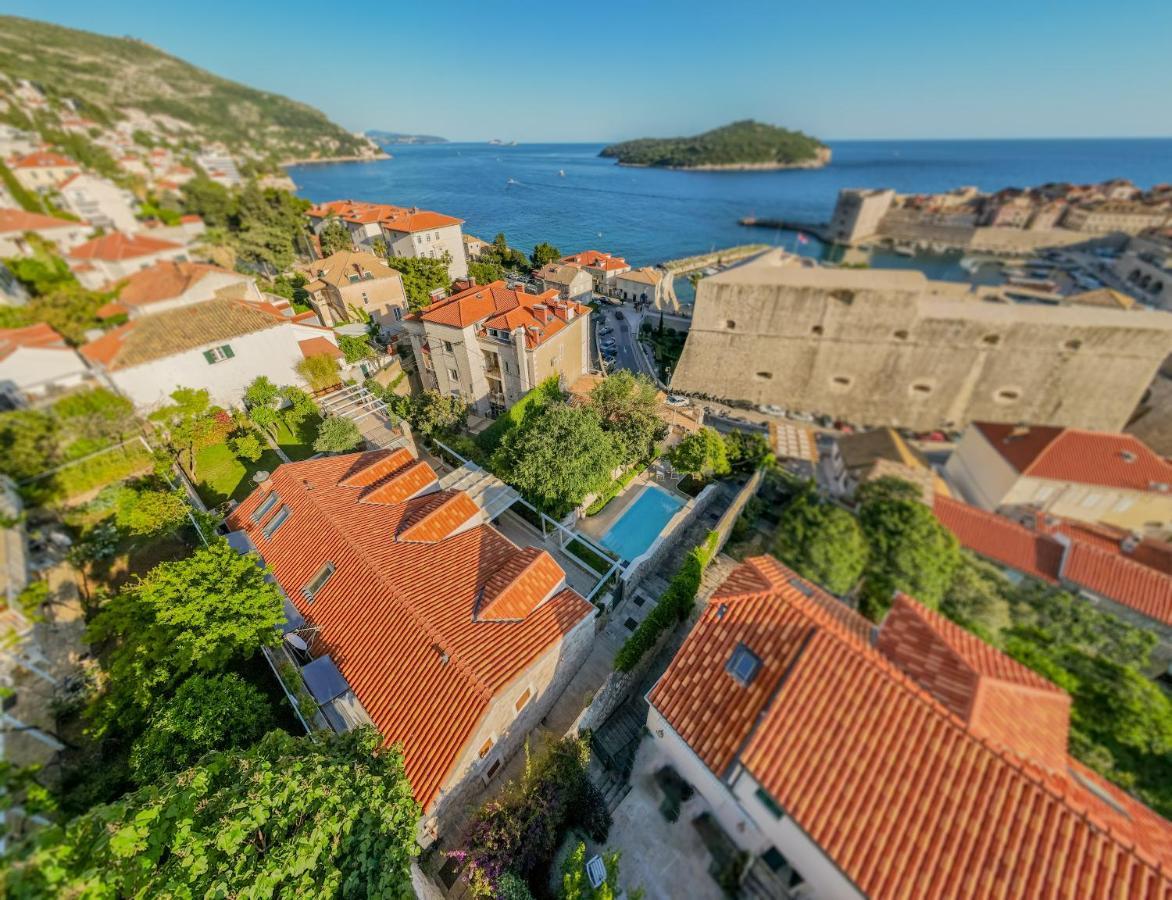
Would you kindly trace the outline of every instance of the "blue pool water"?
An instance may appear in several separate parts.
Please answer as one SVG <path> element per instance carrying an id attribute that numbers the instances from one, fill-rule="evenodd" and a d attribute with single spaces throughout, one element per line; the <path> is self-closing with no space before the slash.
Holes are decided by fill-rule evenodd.
<path id="1" fill-rule="evenodd" d="M 644 487 L 642 492 L 614 523 L 601 539 L 601 543 L 627 561 L 635 559 L 647 550 L 680 507 L 684 506 L 684 501 L 653 485 Z"/>

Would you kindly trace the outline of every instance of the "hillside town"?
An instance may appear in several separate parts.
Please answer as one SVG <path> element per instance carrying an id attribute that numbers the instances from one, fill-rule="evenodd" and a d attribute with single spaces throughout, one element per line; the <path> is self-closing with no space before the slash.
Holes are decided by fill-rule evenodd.
<path id="1" fill-rule="evenodd" d="M 0 882 L 11 896 L 373 896 L 545 898 L 1172 897 L 1172 186 L 1141 189 L 1127 181 L 923 195 L 844 190 L 824 236 L 843 245 L 944 243 L 997 255 L 1011 271 L 996 281 L 947 282 L 913 270 L 862 268 L 759 244 L 648 264 L 625 246 L 524 247 L 467 233 L 466 209 L 429 210 L 403 195 L 309 203 L 286 174 L 167 115 L 132 110 L 110 123 L 26 80 L 5 80 L 0 90 L 0 565 L 4 580 L 0 770 Z"/>

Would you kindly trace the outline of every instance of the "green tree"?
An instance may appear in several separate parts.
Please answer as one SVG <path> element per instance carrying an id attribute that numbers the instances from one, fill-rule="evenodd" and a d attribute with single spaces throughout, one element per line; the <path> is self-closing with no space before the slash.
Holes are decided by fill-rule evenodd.
<path id="1" fill-rule="evenodd" d="M 735 430 L 723 435 L 727 458 L 731 468 L 754 469 L 773 457 L 768 439 L 760 433 L 752 433 Z"/>
<path id="2" fill-rule="evenodd" d="M 530 255 L 530 262 L 533 269 L 539 269 L 551 262 L 559 260 L 562 255 L 559 249 L 547 242 L 541 242 L 536 245 Z"/>
<path id="3" fill-rule="evenodd" d="M 354 245 L 349 230 L 343 222 L 335 217 L 329 217 L 319 233 L 319 239 L 323 255 L 327 257 L 337 252 L 352 250 Z"/>
<path id="4" fill-rule="evenodd" d="M 857 493 L 859 504 L 859 519 L 870 550 L 860 607 L 871 619 L 880 620 L 889 608 L 895 591 L 902 591 L 933 609 L 938 607 L 960 562 L 959 545 L 954 535 L 937 520 L 929 508 L 917 500 L 904 499 L 900 479 L 882 478 L 860 487 Z"/>
<path id="5" fill-rule="evenodd" d="M 413 897 L 410 874 L 419 809 L 412 797 L 399 750 L 380 748 L 381 739 L 371 727 L 340 735 L 299 740 L 276 730 L 249 750 L 216 752 L 195 766 L 60 825 L 43 829 L 15 850 L 3 879 L 8 895 L 16 899 L 61 896 L 165 897 Z"/>
<path id="6" fill-rule="evenodd" d="M 277 641 L 276 627 L 284 621 L 282 598 L 276 587 L 265 580 L 265 570 L 257 566 L 255 557 L 236 553 L 220 538 L 184 559 L 162 563 L 111 599 L 89 625 L 87 641 L 111 643 L 104 662 L 108 677 L 107 689 L 91 704 L 90 717 L 98 737 L 115 724 L 124 731 L 143 719 L 158 700 L 173 690 L 180 680 L 192 672 L 215 673 Z"/>
<path id="7" fill-rule="evenodd" d="M 121 531 L 138 536 L 151 536 L 174 533 L 186 522 L 189 506 L 183 493 L 178 490 L 137 489 L 128 486 L 118 488 L 115 503 L 115 522 Z"/>
<path id="8" fill-rule="evenodd" d="M 437 391 L 429 390 L 419 395 L 413 402 L 411 412 L 411 424 L 416 431 L 428 438 L 447 432 L 451 432 L 463 427 L 467 419 L 468 407 L 460 398 L 443 394 Z"/>
<path id="9" fill-rule="evenodd" d="M 154 781 L 169 773 L 190 767 L 208 752 L 248 747 L 272 727 L 272 712 L 268 699 L 255 687 L 233 672 L 219 675 L 193 675 L 185 680 L 170 699 L 161 704 L 152 714 L 145 730 L 134 744 L 130 756 L 130 765 L 135 781 L 144 784 Z"/>
<path id="10" fill-rule="evenodd" d="M 613 437 L 604 430 L 598 413 L 590 407 L 575 407 L 557 402 L 537 411 L 505 435 L 493 458 L 494 470 L 515 487 L 532 503 L 551 515 L 560 516 L 579 504 L 588 493 L 599 491 L 609 483 L 613 471 L 622 459 Z"/>
<path id="11" fill-rule="evenodd" d="M 940 603 L 940 611 L 949 618 L 991 643 L 999 644 L 1001 632 L 1010 625 L 1010 585 L 996 569 L 966 551 L 962 551 L 960 561 L 954 573 L 952 581 Z"/>
<path id="12" fill-rule="evenodd" d="M 704 427 L 687 436 L 669 452 L 668 457 L 673 467 L 679 472 L 697 477 L 702 476 L 720 476 L 728 474 L 730 470 L 725 445 L 719 434 L 713 429 Z"/>
<path id="13" fill-rule="evenodd" d="M 451 260 L 446 251 L 442 258 L 389 257 L 386 261 L 389 266 L 399 271 L 408 303 L 412 310 L 418 310 L 432 303 L 432 293 L 438 290 L 446 290 L 450 284 L 448 269 Z"/>
<path id="14" fill-rule="evenodd" d="M 356 363 L 364 359 L 369 359 L 375 357 L 375 350 L 371 344 L 370 335 L 338 335 L 338 345 L 344 355 L 345 361 L 349 364 Z"/>
<path id="15" fill-rule="evenodd" d="M 280 395 L 284 405 L 281 411 L 282 416 L 291 433 L 296 434 L 304 422 L 319 413 L 317 405 L 307 392 L 295 386 L 282 386 L 280 390 Z"/>
<path id="16" fill-rule="evenodd" d="M 106 388 L 99 387 L 70 394 L 55 403 L 52 410 L 67 429 L 85 438 L 120 443 L 137 430 L 137 422 L 132 401 Z"/>
<path id="17" fill-rule="evenodd" d="M 613 437 L 623 461 L 628 463 L 653 457 L 657 443 L 666 435 L 667 427 L 659 416 L 658 392 L 656 387 L 644 374 L 635 375 L 627 370 L 618 370 L 598 383 L 591 391 L 590 402 L 599 415 L 604 429 Z"/>
<path id="18" fill-rule="evenodd" d="M 252 462 L 258 461 L 263 454 L 264 449 L 258 436 L 250 431 L 245 431 L 232 439 L 230 443 L 231 449 L 237 458 Z"/>
<path id="19" fill-rule="evenodd" d="M 350 419 L 338 416 L 332 416 L 323 419 L 319 426 L 316 438 L 313 445 L 314 450 L 318 452 L 339 453 L 351 451 L 362 443 L 363 438 L 356 424 Z"/>
<path id="20" fill-rule="evenodd" d="M 206 389 L 179 388 L 170 395 L 173 403 L 152 413 L 150 418 L 162 425 L 166 432 L 168 445 L 193 478 L 196 474 L 196 459 L 198 451 L 215 442 L 219 435 L 215 418 L 215 411 L 211 405 L 210 396 Z"/>
<path id="21" fill-rule="evenodd" d="M 481 260 L 468 262 L 468 275 L 479 285 L 489 284 L 505 278 L 505 272 L 503 268 L 498 262 L 491 260 Z"/>
<path id="22" fill-rule="evenodd" d="M 57 421 L 51 416 L 41 410 L 24 409 L 0 413 L 0 471 L 19 481 L 31 478 L 58 464 L 58 445 L 59 431 Z"/>
<path id="23" fill-rule="evenodd" d="M 222 185 L 203 175 L 199 175 L 183 184 L 180 189 L 184 209 L 187 213 L 199 215 L 209 228 L 225 228 L 230 225 L 236 211 L 236 203 L 230 191 Z"/>
<path id="24" fill-rule="evenodd" d="M 335 357 L 326 353 L 312 355 L 298 362 L 295 368 L 298 373 L 305 381 L 313 391 L 322 391 L 340 384 L 341 380 L 340 368 Z"/>
<path id="25" fill-rule="evenodd" d="M 281 401 L 280 390 L 268 377 L 261 375 L 254 379 L 246 388 L 242 398 L 252 422 L 271 437 L 276 436 L 281 418 L 276 408 Z"/>
<path id="26" fill-rule="evenodd" d="M 615 900 L 622 892 L 619 883 L 619 872 L 620 852 L 612 852 L 603 856 L 606 877 L 602 884 L 595 888 L 591 886 L 586 873 L 586 846 L 584 842 L 579 842 L 563 863 L 560 900 Z M 628 895 L 629 900 L 640 900 L 644 895 L 642 889 L 636 889 Z"/>
<path id="27" fill-rule="evenodd" d="M 867 544 L 856 518 L 845 510 L 831 504 L 820 502 L 812 490 L 807 490 L 790 502 L 783 510 L 776 533 L 774 551 L 780 559 L 804 577 L 821 585 L 834 594 L 843 595 L 850 591 L 862 575 L 867 558 Z"/>

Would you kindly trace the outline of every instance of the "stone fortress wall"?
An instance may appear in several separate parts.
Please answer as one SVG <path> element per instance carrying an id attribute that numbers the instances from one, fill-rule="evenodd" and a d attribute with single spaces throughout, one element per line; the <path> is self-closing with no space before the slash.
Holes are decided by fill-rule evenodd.
<path id="1" fill-rule="evenodd" d="M 931 281 L 917 271 L 825 269 L 775 250 L 700 282 L 689 336 L 672 381 L 673 390 L 716 398 L 825 414 L 860 425 L 958 429 L 973 420 L 1052 424 L 1104 430 L 1121 430 L 1172 347 L 1172 314 L 1072 304 L 1053 306 L 1005 302 L 992 290 Z"/>

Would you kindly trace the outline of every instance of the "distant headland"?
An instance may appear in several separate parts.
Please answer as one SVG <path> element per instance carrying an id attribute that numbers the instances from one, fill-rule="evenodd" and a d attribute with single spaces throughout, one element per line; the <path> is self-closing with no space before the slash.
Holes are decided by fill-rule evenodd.
<path id="1" fill-rule="evenodd" d="M 743 120 L 690 137 L 668 138 L 645 138 L 622 142 L 605 147 L 600 153 L 601 157 L 615 158 L 619 165 L 669 168 L 686 170 L 729 171 L 770 170 L 822 167 L 830 162 L 831 150 L 819 140 L 803 133 L 750 120 Z"/>
<path id="2" fill-rule="evenodd" d="M 447 143 L 448 139 L 439 136 L 420 134 L 409 134 L 378 130 L 367 130 L 365 133 L 367 137 L 382 145 L 419 144 L 434 144 Z"/>

